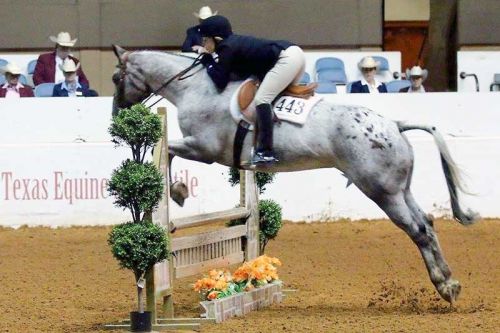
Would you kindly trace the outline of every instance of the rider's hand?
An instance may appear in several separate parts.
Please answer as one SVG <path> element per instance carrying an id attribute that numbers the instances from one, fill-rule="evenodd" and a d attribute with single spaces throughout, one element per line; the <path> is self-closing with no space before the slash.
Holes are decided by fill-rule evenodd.
<path id="1" fill-rule="evenodd" d="M 200 54 L 204 53 L 208 53 L 208 51 L 202 46 L 196 45 L 192 47 L 192 50 L 197 53 Z"/>
<path id="2" fill-rule="evenodd" d="M 203 54 L 200 59 L 200 62 L 204 65 L 206 66 L 211 65 L 215 63 L 215 61 L 212 55 L 208 53 L 203 53 Z"/>

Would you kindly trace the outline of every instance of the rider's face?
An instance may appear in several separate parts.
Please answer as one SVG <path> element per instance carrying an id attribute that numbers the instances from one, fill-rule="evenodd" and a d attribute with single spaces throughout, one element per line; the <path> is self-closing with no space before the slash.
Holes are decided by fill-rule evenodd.
<path id="1" fill-rule="evenodd" d="M 206 50 L 210 53 L 213 53 L 215 50 L 215 41 L 213 37 L 203 37 L 203 45 Z"/>

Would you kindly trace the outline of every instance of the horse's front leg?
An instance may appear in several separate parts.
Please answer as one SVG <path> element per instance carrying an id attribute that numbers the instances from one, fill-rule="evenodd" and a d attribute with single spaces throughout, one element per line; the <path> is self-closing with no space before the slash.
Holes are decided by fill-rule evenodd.
<path id="1" fill-rule="evenodd" d="M 193 137 L 188 137 L 178 140 L 173 140 L 168 143 L 169 159 L 169 174 L 170 196 L 178 205 L 182 207 L 189 194 L 187 186 L 181 181 L 172 182 L 172 166 L 171 168 L 173 158 L 176 156 L 187 159 L 207 163 L 213 163 L 213 160 L 208 159 L 200 147 L 197 140 Z"/>

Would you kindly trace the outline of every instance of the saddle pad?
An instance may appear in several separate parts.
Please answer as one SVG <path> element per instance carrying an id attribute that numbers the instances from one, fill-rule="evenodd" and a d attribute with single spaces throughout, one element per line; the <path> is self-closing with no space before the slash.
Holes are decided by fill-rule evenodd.
<path id="1" fill-rule="evenodd" d="M 307 99 L 300 98 L 289 96 L 282 96 L 273 104 L 273 109 L 278 119 L 302 125 L 306 122 L 308 115 L 313 107 L 323 98 L 319 96 L 315 95 Z"/>

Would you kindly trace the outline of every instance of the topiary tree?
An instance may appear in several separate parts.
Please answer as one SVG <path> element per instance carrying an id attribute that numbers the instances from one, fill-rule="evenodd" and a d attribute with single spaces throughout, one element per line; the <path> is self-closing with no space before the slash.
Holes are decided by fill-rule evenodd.
<path id="1" fill-rule="evenodd" d="M 159 116 L 150 112 L 149 108 L 141 104 L 136 104 L 127 109 L 121 109 L 119 113 L 113 117 L 113 121 L 108 131 L 112 138 L 112 142 L 118 146 L 125 145 L 129 146 L 132 151 L 134 161 L 143 163 L 146 152 L 156 144 L 162 135 L 162 122 Z"/>
<path id="2" fill-rule="evenodd" d="M 115 197 L 114 205 L 130 210 L 134 222 L 141 222 L 146 214 L 143 212 L 149 212 L 157 208 L 163 193 L 163 176 L 155 166 L 151 162 L 141 163 L 129 160 L 125 160 L 119 168 L 114 170 L 108 185 L 108 190 L 111 195 Z"/>
<path id="3" fill-rule="evenodd" d="M 266 190 L 265 186 L 273 181 L 275 177 L 275 173 L 255 172 L 256 183 L 259 190 L 259 194 L 261 194 Z M 240 183 L 240 176 L 239 169 L 232 167 L 231 166 L 229 173 L 229 181 L 232 187 Z"/>
<path id="4" fill-rule="evenodd" d="M 259 234 L 260 242 L 260 253 L 264 255 L 265 248 L 270 239 L 274 239 L 277 235 L 282 226 L 282 209 L 280 205 L 274 201 L 270 199 L 265 199 L 260 201 L 259 202 L 259 220 L 260 230 Z"/>
<path id="5" fill-rule="evenodd" d="M 119 262 L 121 267 L 129 269 L 133 271 L 137 283 L 138 301 L 138 313 L 144 313 L 143 290 L 143 283 L 140 282 L 143 278 L 147 271 L 153 268 L 155 264 L 169 258 L 168 249 L 168 239 L 164 228 L 147 220 L 141 223 L 129 222 L 115 226 L 110 233 L 108 239 L 108 243 L 111 247 L 112 254 Z"/>
<path id="6" fill-rule="evenodd" d="M 282 209 L 279 204 L 272 200 L 259 200 L 259 232 L 260 254 L 264 254 L 265 248 L 268 242 L 276 237 L 282 225 Z M 259 190 L 259 194 L 261 194 L 266 190 L 265 186 L 273 181 L 275 177 L 275 173 L 256 172 L 255 174 L 257 186 Z M 239 183 L 240 181 L 239 169 L 232 167 L 229 172 L 229 181 L 232 187 Z M 246 219 L 243 218 L 231 220 L 225 225 L 229 226 L 242 225 L 246 223 Z"/>
<path id="7" fill-rule="evenodd" d="M 121 267 L 131 269 L 135 277 L 138 293 L 138 312 L 131 312 L 131 331 L 151 331 L 151 314 L 144 311 L 143 300 L 144 276 L 155 264 L 169 258 L 167 233 L 161 226 L 153 224 L 149 217 L 151 212 L 157 207 L 163 193 L 163 176 L 153 163 L 144 161 L 147 151 L 155 145 L 162 135 L 162 125 L 160 117 L 141 104 L 137 104 L 127 109 L 123 109 L 115 116 L 109 129 L 113 141 L 117 146 L 127 145 L 132 149 L 133 160 L 128 159 L 122 162 L 119 168 L 115 169 L 108 184 L 108 192 L 115 197 L 114 205 L 130 210 L 133 221 L 115 226 L 109 234 L 108 243 L 114 256 L 119 262 Z"/>

